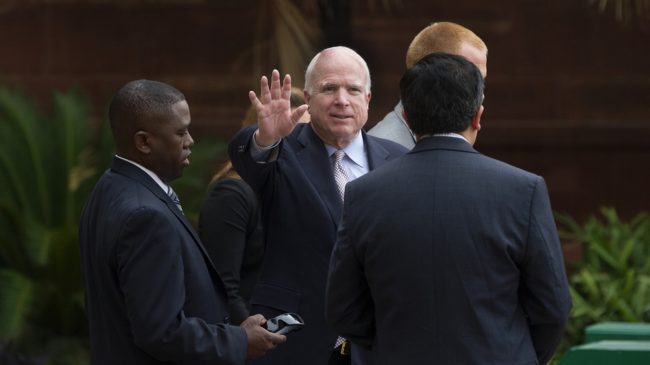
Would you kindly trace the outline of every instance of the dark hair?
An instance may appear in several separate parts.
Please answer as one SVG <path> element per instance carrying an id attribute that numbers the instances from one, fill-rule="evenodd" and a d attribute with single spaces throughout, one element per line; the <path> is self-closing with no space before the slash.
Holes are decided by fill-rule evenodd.
<path id="1" fill-rule="evenodd" d="M 483 101 L 484 81 L 478 68 L 464 57 L 440 52 L 435 52 L 423 58 L 404 74 L 400 82 L 401 99 L 409 126 L 417 136 L 440 133 L 461 132 L 467 129 Z"/>
<path id="2" fill-rule="evenodd" d="M 172 86 L 165 83 L 156 81 L 142 79 L 131 81 L 118 90 L 111 102 L 109 108 L 109 119 L 115 140 L 118 145 L 120 140 L 126 138 L 130 139 L 134 132 L 143 127 L 143 123 L 147 123 L 149 118 L 170 111 L 173 105 L 186 99 L 182 92 Z"/>

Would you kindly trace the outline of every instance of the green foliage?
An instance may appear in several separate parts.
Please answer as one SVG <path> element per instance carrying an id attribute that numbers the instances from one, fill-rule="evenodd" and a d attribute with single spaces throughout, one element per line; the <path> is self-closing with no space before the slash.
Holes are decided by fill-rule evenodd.
<path id="1" fill-rule="evenodd" d="M 83 298 L 77 236 L 77 221 L 86 195 L 100 172 L 93 167 L 100 153 L 97 148 L 106 144 L 95 140 L 86 102 L 77 92 L 53 93 L 51 116 L 42 116 L 37 107 L 18 91 L 0 87 L 0 196 L 0 293 L 0 343 L 4 357 L 11 353 L 29 363 L 37 359 L 44 364 L 87 364 L 87 326 L 83 309 Z"/>
<path id="2" fill-rule="evenodd" d="M 650 263 L 648 259 L 650 251 L 650 217 L 645 213 L 639 214 L 628 222 L 622 221 L 613 208 L 601 208 L 602 219 L 592 217 L 582 226 L 568 216 L 558 215 L 561 239 L 566 243 L 580 243 L 583 247 L 583 257 L 569 268 L 570 275 L 569 279 L 573 308 L 562 345 L 559 352 L 565 351 L 569 347 L 582 343 L 584 339 L 585 326 L 604 321 L 641 322 L 650 322 Z"/>

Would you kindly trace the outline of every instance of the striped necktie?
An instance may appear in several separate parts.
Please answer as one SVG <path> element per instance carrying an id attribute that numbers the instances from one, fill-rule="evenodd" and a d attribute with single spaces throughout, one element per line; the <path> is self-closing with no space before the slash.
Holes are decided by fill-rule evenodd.
<path id="1" fill-rule="evenodd" d="M 183 210 L 180 201 L 178 197 L 170 185 L 168 188 L 167 194 L 170 198 L 176 205 L 181 212 L 183 212 Z"/>

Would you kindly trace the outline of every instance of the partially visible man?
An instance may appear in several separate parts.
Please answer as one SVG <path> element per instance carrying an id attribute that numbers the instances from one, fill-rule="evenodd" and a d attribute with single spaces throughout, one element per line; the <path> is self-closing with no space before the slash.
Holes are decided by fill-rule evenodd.
<path id="1" fill-rule="evenodd" d="M 371 346 L 373 364 L 546 364 L 560 340 L 571 306 L 559 240 L 543 178 L 480 154 L 472 146 L 476 140 L 483 110 L 483 79 L 478 69 L 463 57 L 435 52 L 421 60 L 403 76 L 400 86 L 405 115 L 419 141 L 411 152 L 354 181 L 347 185 L 341 226 L 331 260 L 326 293 L 326 317 L 338 332 L 357 343 Z"/>
<path id="2" fill-rule="evenodd" d="M 291 340 L 285 345 L 254 363 L 292 365 L 322 365 L 338 357 L 333 352 L 337 339 L 336 333 L 324 320 L 324 292 L 330 254 L 334 243 L 342 206 L 342 190 L 346 180 L 351 180 L 406 152 L 405 148 L 395 143 L 366 135 L 361 129 L 367 120 L 367 114 L 371 95 L 369 70 L 364 60 L 354 51 L 345 47 L 334 47 L 323 50 L 312 59 L 306 71 L 305 94 L 307 105 L 298 107 L 292 114 L 289 101 L 291 81 L 288 74 L 281 85 L 279 71 L 273 70 L 270 88 L 266 77 L 261 77 L 261 94 L 259 98 L 251 91 L 248 96 L 257 109 L 258 125 L 243 129 L 232 140 L 229 148 L 230 158 L 238 173 L 260 195 L 266 247 L 259 281 L 253 290 L 251 301 L 251 313 L 261 313 L 269 317 L 285 312 L 297 312 L 305 321 L 306 325 L 301 331 L 290 334 Z M 351 357 L 341 360 L 359 364 L 362 350 L 353 348 Z M 312 122 L 298 125 L 298 120 L 308 107 Z M 335 350 L 344 352 L 342 356 L 348 356 L 347 347 L 340 347 Z"/>
<path id="3" fill-rule="evenodd" d="M 407 51 L 406 58 L 406 66 L 407 70 L 428 54 L 435 52 L 444 52 L 463 56 L 477 66 L 481 72 L 484 79 L 487 75 L 487 46 L 479 37 L 467 28 L 452 22 L 436 22 L 421 30 L 413 39 Z M 416 138 L 413 132 L 402 115 L 403 107 L 400 100 L 392 112 L 390 112 L 368 132 L 368 134 L 394 141 L 410 149 L 414 147 Z"/>
<path id="4" fill-rule="evenodd" d="M 260 326 L 266 321 L 261 315 L 249 317 L 240 327 L 225 324 L 227 312 L 224 286 L 192 226 L 182 213 L 177 196 L 168 184 L 181 176 L 184 168 L 189 165 L 190 149 L 194 142 L 188 131 L 191 119 L 188 105 L 183 94 L 171 86 L 157 81 L 137 80 L 128 83 L 117 92 L 110 105 L 109 115 L 116 151 L 111 168 L 104 173 L 89 196 L 81 217 L 79 235 L 85 280 L 86 308 L 90 327 L 91 365 L 196 364 L 244 364 L 246 359 L 255 359 L 284 341 L 286 337 L 268 332 Z"/>

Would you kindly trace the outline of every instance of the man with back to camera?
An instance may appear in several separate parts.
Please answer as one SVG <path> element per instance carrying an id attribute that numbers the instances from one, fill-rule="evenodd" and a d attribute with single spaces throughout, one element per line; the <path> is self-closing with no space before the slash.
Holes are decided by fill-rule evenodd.
<path id="1" fill-rule="evenodd" d="M 541 177 L 480 154 L 472 147 L 481 127 L 483 79 L 478 69 L 463 57 L 435 52 L 420 61 L 403 76 L 400 86 L 405 118 L 418 138 L 416 146 L 407 154 L 348 184 L 346 190 L 341 225 L 331 259 L 326 292 L 326 316 L 337 332 L 354 342 L 371 347 L 372 364 L 547 364 L 561 338 L 571 305 L 561 249 L 545 183 Z"/>
<path id="2" fill-rule="evenodd" d="M 422 29 L 413 39 L 407 50 L 406 59 L 406 69 L 410 69 L 415 63 L 427 55 L 434 52 L 444 52 L 463 56 L 477 66 L 481 72 L 484 79 L 487 75 L 487 46 L 479 37 L 467 28 L 452 22 L 436 22 Z M 409 149 L 414 147 L 416 140 L 415 136 L 402 115 L 403 106 L 400 100 L 393 111 L 389 112 L 384 118 L 368 131 L 368 134 L 397 142 Z"/>
<path id="3" fill-rule="evenodd" d="M 157 81 L 137 80 L 128 83 L 117 92 L 110 105 L 109 116 L 116 152 L 110 169 L 103 174 L 87 200 L 80 221 L 79 236 L 85 283 L 86 307 L 90 330 L 91 365 L 194 364 L 244 364 L 245 360 L 256 358 L 285 341 L 286 337 L 268 332 L 262 326 L 266 320 L 260 315 L 249 317 L 240 327 L 225 324 L 227 312 L 224 286 L 192 226 L 183 214 L 177 196 L 168 184 L 181 176 L 184 168 L 189 165 L 190 148 L 194 142 L 189 133 L 190 111 L 184 95 L 172 86 Z"/>
<path id="4" fill-rule="evenodd" d="M 330 254 L 334 243 L 342 206 L 342 190 L 346 179 L 351 180 L 406 152 L 405 148 L 393 142 L 366 135 L 361 129 L 367 120 L 371 83 L 369 70 L 363 58 L 348 47 L 332 47 L 322 51 L 313 58 L 307 68 L 305 80 L 305 97 L 307 105 L 299 107 L 292 113 L 288 101 L 291 83 L 288 74 L 281 85 L 279 71 L 273 70 L 270 89 L 266 76 L 261 78 L 261 94 L 259 99 L 252 90 L 249 94 L 252 103 L 257 106 L 258 125 L 243 129 L 232 140 L 229 147 L 230 158 L 241 177 L 260 195 L 266 246 L 260 277 L 251 297 L 251 313 L 261 313 L 269 318 L 284 312 L 296 312 L 305 320 L 305 327 L 300 331 L 289 335 L 291 341 L 254 363 L 286 365 L 322 365 L 339 360 L 354 364 L 362 363 L 363 350 L 353 347 L 351 353 L 324 319 L 324 290 Z M 306 108 L 310 109 L 311 123 L 298 124 L 298 120 Z"/>

